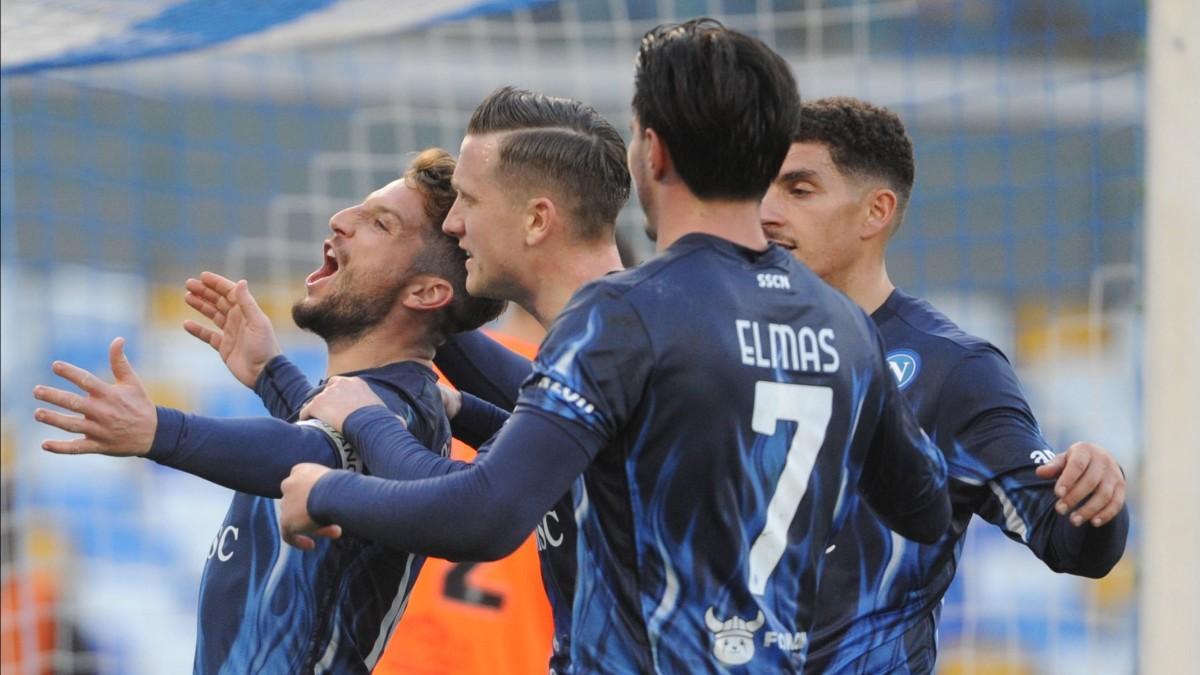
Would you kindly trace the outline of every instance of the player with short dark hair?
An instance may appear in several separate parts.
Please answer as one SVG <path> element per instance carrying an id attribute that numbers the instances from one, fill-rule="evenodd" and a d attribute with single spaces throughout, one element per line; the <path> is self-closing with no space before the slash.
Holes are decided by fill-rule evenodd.
<path id="1" fill-rule="evenodd" d="M 321 543 L 302 556 L 280 545 L 274 500 L 280 496 L 279 485 L 295 463 L 306 462 L 387 477 L 389 457 L 350 447 L 337 431 L 312 419 L 293 424 L 276 419 L 213 419 L 154 406 L 123 353 L 123 341 L 118 337 L 109 352 L 116 384 L 110 385 L 73 365 L 57 362 L 53 370 L 87 392 L 87 397 L 41 385 L 33 393 L 39 399 L 83 414 L 79 417 L 38 408 L 35 419 L 85 437 L 68 441 L 45 441 L 44 449 L 63 454 L 97 453 L 146 457 L 238 491 L 212 544 L 201 585 L 194 671 L 199 672 L 318 672 L 369 673 L 401 613 L 425 557 L 354 537 Z M 504 303 L 474 298 L 465 293 L 464 255 L 439 228 L 448 205 L 454 160 L 442 150 L 428 150 L 416 157 L 403 177 L 372 193 L 361 204 L 342 210 L 330 219 L 331 236 L 325 241 L 321 266 L 306 279 L 307 294 L 292 308 L 296 324 L 323 337 L 329 350 L 328 373 L 354 374 L 366 381 L 395 416 L 429 447 L 445 455 L 451 435 L 431 366 L 435 348 L 450 333 L 474 328 L 498 315 Z M 230 333 L 189 324 L 189 330 L 218 349 L 235 375 L 267 398 L 282 399 L 296 392 L 266 392 L 274 381 L 259 374 L 288 364 L 270 360 L 280 350 L 271 338 L 257 354 L 236 350 L 237 325 L 263 318 L 243 281 L 231 286 L 221 323 Z M 311 397 L 316 391 L 305 389 L 299 398 Z"/>
<path id="2" fill-rule="evenodd" d="M 715 20 L 704 19 L 678 24 L 666 24 L 649 31 L 642 39 L 635 66 L 635 91 L 631 107 L 641 129 L 653 129 L 669 152 L 676 171 L 694 195 L 707 202 L 757 200 L 771 183 L 787 149 L 778 145 L 778 130 L 795 126 L 796 85 L 783 58 L 757 40 L 740 32 L 728 30 Z M 748 147 L 758 149 L 760 154 L 747 152 Z"/>
<path id="3" fill-rule="evenodd" d="M 519 194 L 551 190 L 558 196 L 559 207 L 564 209 L 573 235 L 582 241 L 601 242 L 606 246 L 615 241 L 615 223 L 619 212 L 628 200 L 630 188 L 628 169 L 625 163 L 625 144 L 618 131 L 591 107 L 572 99 L 549 96 L 507 86 L 494 91 L 477 107 L 469 121 L 466 132 L 469 138 L 497 137 L 497 175 L 505 186 Z"/>
<path id="4" fill-rule="evenodd" d="M 281 524 L 287 537 L 302 536 L 324 522 L 336 522 L 356 533 L 443 556 L 484 559 L 504 554 L 524 537 L 548 506 L 575 484 L 579 564 L 572 621 L 572 665 L 582 672 L 698 672 L 745 665 L 768 672 L 797 672 L 803 668 L 806 636 L 826 544 L 860 489 L 899 531 L 930 542 L 941 535 L 949 517 L 944 462 L 916 425 L 887 371 L 875 329 L 863 313 L 776 247 L 769 247 L 758 222 L 758 202 L 779 166 L 765 167 L 745 179 L 762 187 L 741 191 L 719 179 L 709 199 L 695 193 L 657 130 L 635 120 L 628 161 L 661 253 L 636 269 L 603 277 L 579 290 L 552 325 L 513 414 L 473 469 L 430 481 L 386 481 L 301 464 L 285 482 Z M 696 81 L 680 91 L 713 93 L 717 100 L 666 99 L 663 106 L 708 106 L 722 127 L 754 130 L 729 147 L 729 156 L 687 159 L 689 175 L 713 175 L 709 161 L 752 166 L 751 157 L 785 155 L 800 103 L 787 65 L 765 46 L 707 19 L 650 31 L 643 42 L 638 64 L 656 63 L 661 48 L 671 51 L 670 64 L 636 80 L 637 97 L 682 77 Z M 309 410 L 336 427 L 365 412 L 320 396 Z M 744 86 L 772 89 L 750 107 L 733 101 Z M 468 287 L 475 291 L 489 263 L 468 261 Z M 519 289 L 511 297 L 528 308 L 537 306 L 538 294 Z M 671 115 L 671 123 L 690 124 L 686 117 Z M 459 170 L 470 161 L 465 144 Z"/>
<path id="5" fill-rule="evenodd" d="M 762 224 L 768 235 L 870 313 L 885 340 L 890 368 L 924 428 L 939 446 L 947 460 L 954 513 L 951 527 L 939 541 L 925 546 L 894 535 L 865 504 L 852 507 L 849 524 L 835 540 L 821 584 L 808 668 L 829 673 L 932 672 L 936 654 L 936 633 L 941 601 L 954 576 L 968 523 L 974 513 L 1002 529 L 1007 536 L 1026 545 L 1053 570 L 1091 577 L 1103 577 L 1122 556 L 1128 528 L 1123 475 L 1109 452 L 1081 442 L 1056 457 L 1042 436 L 1010 364 L 996 347 L 963 331 L 930 304 L 893 287 L 886 270 L 885 246 L 900 224 L 911 193 L 915 172 L 912 146 L 900 118 L 890 111 L 855 98 L 829 98 L 803 104 L 802 121 L 779 175 L 762 204 Z"/>

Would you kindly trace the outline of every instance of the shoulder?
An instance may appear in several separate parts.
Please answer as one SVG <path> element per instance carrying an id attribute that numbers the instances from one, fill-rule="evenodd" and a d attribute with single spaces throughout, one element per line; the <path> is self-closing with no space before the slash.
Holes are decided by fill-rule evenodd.
<path id="1" fill-rule="evenodd" d="M 429 368 L 413 361 L 402 361 L 355 373 L 361 378 L 383 399 L 388 408 L 401 415 L 410 425 L 418 418 L 427 418 L 431 420 L 441 408 L 441 401 L 437 386 L 437 375 Z"/>
<path id="2" fill-rule="evenodd" d="M 902 390 L 915 381 L 925 382 L 920 388 L 937 387 L 938 397 L 944 400 L 953 400 L 960 396 L 975 400 L 984 392 L 1018 388 L 1015 373 L 1008 359 L 1000 349 L 987 340 L 967 332 L 926 300 L 908 295 L 897 289 L 879 309 L 871 315 L 884 340 L 886 359 Z"/>
<path id="3" fill-rule="evenodd" d="M 871 316 L 884 336 L 889 353 L 894 349 L 905 348 L 923 353 L 944 363 L 957 363 L 969 358 L 997 359 L 1006 364 L 1008 360 L 999 349 L 987 340 L 967 332 L 926 300 L 908 295 L 897 289 L 882 307 Z"/>

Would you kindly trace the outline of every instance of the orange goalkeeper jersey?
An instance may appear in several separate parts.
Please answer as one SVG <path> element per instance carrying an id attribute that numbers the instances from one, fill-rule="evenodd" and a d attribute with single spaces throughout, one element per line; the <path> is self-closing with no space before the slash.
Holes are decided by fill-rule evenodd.
<path id="1" fill-rule="evenodd" d="M 535 541 L 532 536 L 517 551 L 502 560 L 486 563 L 453 563 L 429 557 L 413 589 L 408 606 L 373 673 L 378 675 L 522 675 L 547 672 L 553 632 L 552 616 L 542 583 Z M 497 333 L 489 334 L 507 347 L 532 359 L 536 353 L 536 345 Z M 454 459 L 471 460 L 475 451 L 455 440 L 452 451 Z"/>

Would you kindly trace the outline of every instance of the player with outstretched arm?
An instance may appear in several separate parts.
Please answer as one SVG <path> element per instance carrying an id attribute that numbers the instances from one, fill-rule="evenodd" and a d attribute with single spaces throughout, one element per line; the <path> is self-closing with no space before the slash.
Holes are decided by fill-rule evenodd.
<path id="1" fill-rule="evenodd" d="M 460 198 L 445 226 L 472 258 L 466 287 L 473 295 L 518 297 L 545 328 L 554 321 L 573 294 L 585 283 L 622 268 L 615 238 L 615 221 L 631 190 L 625 148 L 619 132 L 592 108 L 574 100 L 504 86 L 488 96 L 471 115 L 454 184 Z M 478 331 L 451 335 L 438 351 L 435 363 L 457 387 L 478 397 L 444 390 L 455 437 L 477 447 L 493 435 L 514 407 L 521 382 L 530 375 L 530 363 Z M 571 607 L 575 583 L 575 506 L 569 492 L 541 516 L 539 554 L 543 584 L 552 608 L 555 634 L 550 669 L 560 675 L 570 672 Z M 190 304 L 223 327 L 232 342 L 221 354 L 231 368 L 248 361 L 265 363 L 274 339 L 269 320 L 259 312 L 252 324 L 228 322 L 227 313 L 236 303 L 234 282 L 208 273 L 191 286 Z M 263 373 L 258 389 L 272 413 L 283 417 L 301 407 L 310 388 L 303 375 L 279 355 Z M 349 438 L 354 447 L 386 448 L 389 431 L 402 428 L 384 407 L 358 417 Z M 415 479 L 430 475 L 427 465 L 441 460 L 424 451 L 410 455 L 381 451 L 389 460 L 390 477 Z M 345 392 L 374 404 L 381 402 L 360 378 L 332 378 L 325 390 Z M 469 463 L 450 462 L 445 472 L 470 469 Z M 517 287 L 529 290 L 519 296 L 511 292 Z M 485 445 L 476 460 L 488 453 Z"/>
<path id="2" fill-rule="evenodd" d="M 298 404 L 290 412 L 290 419 L 210 419 L 154 406 L 123 353 L 123 340 L 117 339 L 110 350 L 115 385 L 70 364 L 55 362 L 53 371 L 83 389 L 85 396 L 42 385 L 33 390 L 36 398 L 82 415 L 37 409 L 35 419 L 85 438 L 43 443 L 45 450 L 65 454 L 97 453 L 146 457 L 238 491 L 214 540 L 201 583 L 195 668 L 196 673 L 239 672 L 369 672 L 383 649 L 425 558 L 402 546 L 392 547 L 355 537 L 325 543 L 303 556 L 280 544 L 274 499 L 280 496 L 279 483 L 298 461 L 388 477 L 389 457 L 350 447 L 338 432 L 312 419 L 295 423 Z M 451 332 L 472 329 L 497 316 L 503 304 L 469 297 L 465 291 L 464 254 L 439 228 L 455 195 L 449 184 L 455 162 L 445 151 L 429 150 L 417 156 L 403 177 L 370 194 L 364 202 L 334 214 L 322 253 L 322 266 L 306 279 L 307 295 L 292 308 L 297 325 L 325 339 L 329 352 L 328 374 L 356 374 L 386 405 L 386 409 L 428 447 L 445 455 L 451 435 L 430 363 L 437 345 Z M 239 325 L 255 325 L 262 316 L 242 281 L 233 288 L 225 332 L 189 323 L 187 328 L 221 351 L 233 373 L 267 399 L 306 398 L 316 391 L 268 391 L 276 380 L 254 376 L 256 371 L 295 367 L 267 361 L 280 350 L 271 338 L 258 353 L 238 349 Z M 448 460 L 427 451 L 418 465 L 434 476 Z M 198 290 L 204 285 L 196 279 L 189 286 Z"/>

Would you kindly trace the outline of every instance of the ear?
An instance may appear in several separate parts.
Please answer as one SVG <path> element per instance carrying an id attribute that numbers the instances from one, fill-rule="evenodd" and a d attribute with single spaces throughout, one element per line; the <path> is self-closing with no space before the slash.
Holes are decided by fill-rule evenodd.
<path id="1" fill-rule="evenodd" d="M 892 231 L 897 209 L 898 197 L 892 189 L 880 187 L 870 190 L 864 198 L 865 200 L 866 217 L 860 229 L 860 238 L 864 240 L 873 239 L 881 235 L 886 237 Z"/>
<path id="2" fill-rule="evenodd" d="M 650 177 L 658 182 L 674 167 L 668 150 L 663 140 L 654 129 L 647 128 L 641 130 L 646 151 L 648 166 L 650 170 Z"/>
<path id="3" fill-rule="evenodd" d="M 559 225 L 556 204 L 548 197 L 536 197 L 528 201 L 526 205 L 526 217 L 523 235 L 527 246 L 534 246 L 545 240 Z"/>
<path id="4" fill-rule="evenodd" d="M 401 293 L 402 302 L 405 307 L 418 311 L 432 311 L 446 306 L 453 300 L 454 292 L 453 288 L 448 281 L 439 277 L 428 275 L 418 275 L 409 282 Z"/>

